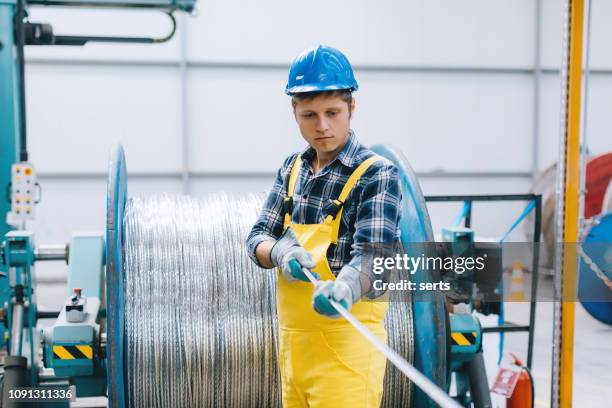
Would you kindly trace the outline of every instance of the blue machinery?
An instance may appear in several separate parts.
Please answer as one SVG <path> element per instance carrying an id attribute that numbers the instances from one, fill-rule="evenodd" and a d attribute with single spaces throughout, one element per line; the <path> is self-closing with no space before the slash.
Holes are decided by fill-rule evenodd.
<path id="1" fill-rule="evenodd" d="M 124 406 L 123 396 L 112 385 L 122 381 L 122 373 L 116 369 L 111 356 L 115 357 L 116 343 L 110 342 L 108 360 L 106 355 L 105 310 L 101 306 L 105 287 L 104 276 L 107 255 L 104 235 L 74 235 L 69 245 L 53 246 L 36 244 L 32 233 L 25 230 L 25 221 L 33 219 L 35 205 L 40 197 L 34 169 L 28 162 L 25 109 L 24 51 L 25 45 L 64 45 L 79 46 L 91 42 L 134 43 L 157 43 L 169 40 L 175 32 L 176 22 L 172 14 L 176 11 L 192 11 L 196 0 L 0 0 L 0 187 L 10 200 L 0 199 L 0 234 L 2 241 L 0 252 L 0 314 L 5 324 L 0 324 L 0 348 L 5 356 L 4 363 L 2 405 L 7 407 L 20 404 L 8 398 L 8 390 L 15 387 L 31 386 L 50 387 L 74 385 L 77 396 L 106 396 L 108 387 L 111 406 Z M 31 6 L 97 7 L 132 8 L 157 10 L 168 14 L 172 26 L 168 35 L 162 38 L 134 37 L 108 37 L 81 35 L 56 35 L 51 25 L 28 21 L 27 8 Z M 35 263 L 47 260 L 65 260 L 68 265 L 68 290 L 66 302 L 59 313 L 38 312 L 33 283 Z M 37 319 L 56 317 L 55 323 L 41 331 L 37 326 Z M 109 319 L 112 326 L 119 327 L 120 319 Z"/>

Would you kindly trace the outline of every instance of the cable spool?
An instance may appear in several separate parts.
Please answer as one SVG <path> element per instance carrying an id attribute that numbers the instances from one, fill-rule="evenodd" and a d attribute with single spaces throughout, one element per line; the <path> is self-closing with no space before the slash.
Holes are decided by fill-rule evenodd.
<path id="1" fill-rule="evenodd" d="M 280 406 L 280 387 L 276 349 L 275 272 L 258 268 L 246 257 L 244 240 L 262 205 L 262 197 L 253 195 L 231 197 L 221 194 L 202 200 L 186 197 L 161 196 L 148 198 L 128 198 L 124 151 L 119 147 L 114 154 L 110 169 L 107 217 L 107 276 L 109 321 L 108 326 L 108 360 L 109 406 L 229 406 Z M 414 365 L 438 384 L 445 378 L 446 368 L 419 367 L 419 360 L 429 365 L 442 359 L 437 350 L 447 350 L 440 340 L 447 338 L 430 327 L 436 319 L 413 323 L 410 298 L 390 303 L 386 321 L 389 345 L 412 363 L 414 352 L 420 353 Z M 412 396 L 411 382 L 388 363 L 382 405 L 392 407 L 414 402 L 415 406 L 428 406 L 427 397 Z M 421 333 L 433 342 L 415 344 L 413 330 L 420 325 L 429 327 Z M 412 197 L 407 187 L 403 185 L 404 196 Z M 423 351 L 429 352 L 430 360 L 423 359 Z M 398 292 L 392 296 L 406 296 L 408 292 Z M 417 404 L 420 397 L 426 404 Z"/>
<path id="2" fill-rule="evenodd" d="M 187 197 L 164 195 L 147 198 L 131 197 L 127 203 L 124 222 L 125 234 L 125 324 L 127 402 L 130 407 L 280 407 L 280 384 L 277 357 L 277 323 L 275 297 L 275 272 L 255 267 L 246 254 L 245 239 L 263 201 L 259 195 L 231 196 L 219 194 L 203 200 Z"/>

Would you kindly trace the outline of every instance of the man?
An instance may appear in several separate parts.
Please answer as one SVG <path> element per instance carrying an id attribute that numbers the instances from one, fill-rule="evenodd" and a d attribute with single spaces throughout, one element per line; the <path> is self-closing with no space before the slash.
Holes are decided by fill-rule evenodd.
<path id="1" fill-rule="evenodd" d="M 249 255 L 261 267 L 279 269 L 277 304 L 280 331 L 279 358 L 281 370 L 283 406 L 288 407 L 378 407 L 381 400 L 386 359 L 347 322 L 339 317 L 329 300 L 341 303 L 376 335 L 385 341 L 386 335 L 383 323 L 388 304 L 380 301 L 360 301 L 361 297 L 375 298 L 383 294 L 373 288 L 374 274 L 360 262 L 365 245 L 375 243 L 393 244 L 399 238 L 400 194 L 398 171 L 394 166 L 360 144 L 350 128 L 350 121 L 356 107 L 351 93 L 359 88 L 348 59 L 337 49 L 320 45 L 303 52 L 291 65 L 286 92 L 292 99 L 294 116 L 303 137 L 310 146 L 300 154 L 293 154 L 284 161 L 262 211 L 247 240 Z M 315 288 L 307 279 L 301 268 L 307 268 L 321 279 Z"/>

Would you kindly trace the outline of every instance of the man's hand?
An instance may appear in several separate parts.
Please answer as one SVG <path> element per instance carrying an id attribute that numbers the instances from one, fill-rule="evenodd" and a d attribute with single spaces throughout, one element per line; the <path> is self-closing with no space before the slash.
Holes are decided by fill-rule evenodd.
<path id="1" fill-rule="evenodd" d="M 270 258 L 273 264 L 280 268 L 285 278 L 290 282 L 298 280 L 309 282 L 308 277 L 302 272 L 301 268 L 306 268 L 311 269 L 315 267 L 315 263 L 310 255 L 298 242 L 291 228 L 288 227 L 271 249 Z M 296 260 L 300 268 L 291 268 L 290 263 L 291 260 Z M 317 274 L 313 273 L 315 277 L 319 278 Z"/>
<path id="2" fill-rule="evenodd" d="M 360 299 L 362 291 L 360 273 L 357 269 L 349 265 L 344 265 L 335 281 L 330 281 L 318 282 L 313 297 L 313 308 L 320 314 L 333 318 L 338 318 L 340 315 L 332 305 L 329 300 L 333 300 L 342 305 L 345 309 L 349 310 L 352 304 L 356 303 Z"/>

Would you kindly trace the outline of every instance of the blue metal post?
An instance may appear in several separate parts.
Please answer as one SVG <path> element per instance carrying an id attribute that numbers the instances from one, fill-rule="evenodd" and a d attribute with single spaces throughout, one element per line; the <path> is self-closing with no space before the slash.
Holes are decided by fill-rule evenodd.
<path id="1" fill-rule="evenodd" d="M 13 21 L 16 5 L 16 0 L 0 0 L 0 147 L 0 237 L 4 236 L 11 228 L 6 222 L 6 215 L 10 210 L 10 205 L 5 198 L 6 190 L 11 180 L 11 167 L 18 159 L 20 126 L 18 80 L 19 74 L 18 63 L 14 51 L 14 26 Z"/>
<path id="2" fill-rule="evenodd" d="M 13 19 L 16 7 L 16 0 L 0 0 L 0 243 L 4 238 L 5 234 L 12 229 L 6 222 L 6 215 L 10 210 L 10 204 L 4 196 L 11 180 L 12 165 L 18 160 L 20 123 L 18 81 L 19 71 L 14 51 L 14 28 Z M 4 304 L 10 296 L 8 279 L 0 279 L 0 304 Z M 4 326 L 0 326 L 0 346 L 5 344 Z M 8 269 L 2 271 L 8 274 Z"/>

